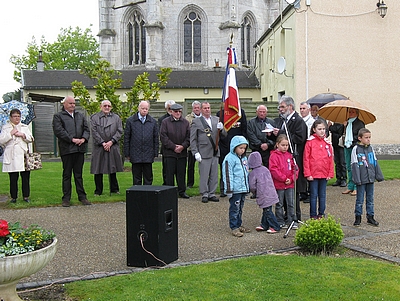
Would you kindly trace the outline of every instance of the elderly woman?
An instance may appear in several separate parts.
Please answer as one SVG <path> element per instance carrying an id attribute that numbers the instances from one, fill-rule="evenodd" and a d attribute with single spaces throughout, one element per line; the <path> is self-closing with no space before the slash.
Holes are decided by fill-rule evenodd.
<path id="1" fill-rule="evenodd" d="M 352 150 L 358 141 L 358 131 L 366 125 L 358 117 L 360 111 L 354 108 L 348 108 L 348 120 L 344 124 L 345 128 L 344 132 L 345 136 L 344 143 L 344 153 L 346 165 L 348 183 L 347 184 L 347 190 L 343 191 L 342 194 L 350 194 L 353 196 L 357 196 L 356 186 L 352 179 L 351 160 L 351 156 Z"/>
<path id="2" fill-rule="evenodd" d="M 21 123 L 21 112 L 17 109 L 12 109 L 10 112 L 10 120 L 2 128 L 0 135 L 0 144 L 4 146 L 3 167 L 2 172 L 9 172 L 10 186 L 11 203 L 15 203 L 18 195 L 18 184 L 19 174 L 21 174 L 22 182 L 22 188 L 23 198 L 25 202 L 30 202 L 29 198 L 30 194 L 30 171 L 25 171 L 25 154 L 28 150 L 28 144 L 34 140 L 32 135 L 27 125 Z"/>

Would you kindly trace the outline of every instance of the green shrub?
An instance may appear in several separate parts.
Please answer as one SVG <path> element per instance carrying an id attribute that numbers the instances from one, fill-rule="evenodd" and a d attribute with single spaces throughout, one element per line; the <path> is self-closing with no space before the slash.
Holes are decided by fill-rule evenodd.
<path id="1" fill-rule="evenodd" d="M 298 246 L 304 251 L 308 252 L 312 254 L 329 253 L 333 251 L 342 241 L 344 236 L 340 223 L 331 216 L 318 220 L 311 219 L 306 221 L 304 225 L 299 228 L 296 233 L 294 243 Z"/>

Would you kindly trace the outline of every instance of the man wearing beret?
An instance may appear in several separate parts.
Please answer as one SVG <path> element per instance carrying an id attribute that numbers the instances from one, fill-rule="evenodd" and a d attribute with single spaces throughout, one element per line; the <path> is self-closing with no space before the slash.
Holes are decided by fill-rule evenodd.
<path id="1" fill-rule="evenodd" d="M 161 123 L 160 132 L 160 138 L 162 145 L 162 152 L 164 159 L 165 167 L 165 185 L 174 186 L 175 177 L 177 184 L 179 197 L 186 198 L 186 199 L 190 197 L 186 194 L 186 175 L 187 153 L 187 149 L 190 144 L 190 126 L 188 121 L 182 117 L 182 105 L 175 103 L 170 106 L 171 115 L 163 120 Z"/>

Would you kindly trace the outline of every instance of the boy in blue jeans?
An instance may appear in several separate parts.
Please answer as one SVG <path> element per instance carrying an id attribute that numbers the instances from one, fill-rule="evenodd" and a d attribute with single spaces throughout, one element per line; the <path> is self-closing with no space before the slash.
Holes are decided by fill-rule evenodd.
<path id="1" fill-rule="evenodd" d="M 239 135 L 233 137 L 230 144 L 230 151 L 223 160 L 222 167 L 222 175 L 225 193 L 229 198 L 230 205 L 229 210 L 229 225 L 232 231 L 232 235 L 236 237 L 242 237 L 244 233 L 250 232 L 250 230 L 242 226 L 242 211 L 246 194 L 249 192 L 248 177 L 248 171 L 246 151 L 248 143 L 245 137 Z"/>
<path id="2" fill-rule="evenodd" d="M 355 219 L 354 226 L 360 226 L 361 220 L 362 210 L 364 199 L 364 194 L 366 194 L 366 201 L 367 223 L 374 226 L 378 226 L 379 224 L 374 218 L 374 183 L 376 179 L 379 182 L 384 180 L 382 172 L 376 158 L 375 152 L 370 144 L 371 136 L 371 132 L 365 128 L 361 128 L 358 133 L 358 137 L 359 143 L 353 147 L 351 156 L 352 178 L 357 187 L 357 195 L 355 209 Z"/>

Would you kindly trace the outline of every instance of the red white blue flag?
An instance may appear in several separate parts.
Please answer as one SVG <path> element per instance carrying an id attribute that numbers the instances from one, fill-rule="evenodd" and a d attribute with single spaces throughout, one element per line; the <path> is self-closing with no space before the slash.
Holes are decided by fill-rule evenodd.
<path id="1" fill-rule="evenodd" d="M 237 85 L 236 80 L 235 68 L 237 65 L 237 60 L 236 56 L 235 49 L 230 46 L 227 50 L 228 57 L 225 78 L 222 100 L 224 103 L 224 128 L 228 131 L 241 117 L 241 110 Z"/>

